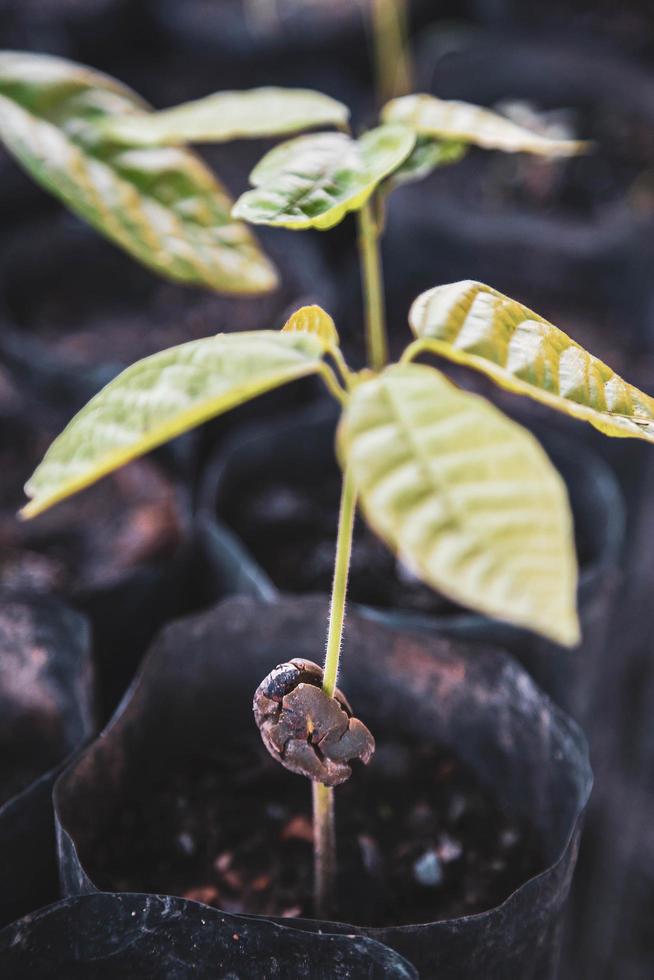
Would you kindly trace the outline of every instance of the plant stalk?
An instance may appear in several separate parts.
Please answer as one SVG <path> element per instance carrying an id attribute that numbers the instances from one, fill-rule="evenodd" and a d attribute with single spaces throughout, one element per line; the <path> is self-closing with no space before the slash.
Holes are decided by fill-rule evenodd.
<path id="1" fill-rule="evenodd" d="M 353 530 L 356 506 L 356 494 L 351 474 L 347 468 L 343 477 L 337 537 L 335 563 L 323 679 L 323 689 L 329 697 L 333 697 L 336 688 L 341 649 L 347 587 L 351 554 Z"/>
<path id="2" fill-rule="evenodd" d="M 372 13 L 372 21 L 376 92 L 379 104 L 382 105 L 389 100 L 410 93 L 412 89 L 412 71 L 408 39 L 408 0 L 373 0 Z"/>
<path id="3" fill-rule="evenodd" d="M 373 213 L 370 199 L 358 212 L 358 238 L 366 322 L 366 340 L 368 363 L 373 370 L 380 371 L 388 361 L 388 349 L 385 318 L 385 306 L 383 288 L 383 279 L 379 241 L 380 237 L 379 228 Z"/>
<path id="4" fill-rule="evenodd" d="M 356 506 L 356 494 L 351 473 L 346 469 L 343 479 L 336 548 L 335 566 L 330 609 L 327 643 L 323 677 L 323 689 L 328 696 L 333 697 L 336 689 L 341 650 L 346 598 Z M 318 918 L 328 918 L 334 902 L 336 869 L 336 850 L 334 800 L 333 788 L 320 783 L 313 783 L 314 883 L 314 911 Z"/>
<path id="5" fill-rule="evenodd" d="M 334 905 L 336 861 L 335 823 L 334 812 L 334 789 L 318 782 L 312 782 L 314 850 L 314 913 L 318 919 L 330 919 Z"/>

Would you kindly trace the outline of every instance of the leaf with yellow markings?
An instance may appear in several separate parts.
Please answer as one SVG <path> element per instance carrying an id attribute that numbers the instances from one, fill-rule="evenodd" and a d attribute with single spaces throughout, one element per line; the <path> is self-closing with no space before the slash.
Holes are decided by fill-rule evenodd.
<path id="1" fill-rule="evenodd" d="M 351 469 L 364 514 L 370 525 L 407 566 L 425 582 L 460 603 L 497 618 L 534 630 L 564 645 L 574 645 L 580 637 L 576 609 L 577 572 L 572 521 L 565 485 L 535 438 L 484 399 L 455 387 L 441 372 L 423 365 L 407 364 L 388 367 L 381 374 L 354 387 L 343 414 L 337 438 L 340 464 Z"/>
<path id="2" fill-rule="evenodd" d="M 390 101 L 382 110 L 382 120 L 387 123 L 401 123 L 410 127 L 419 135 L 463 143 L 470 143 L 486 149 L 494 149 L 506 152 L 525 152 L 549 157 L 577 155 L 586 151 L 588 144 L 584 141 L 556 139 L 532 131 L 493 111 L 471 104 L 459 101 L 447 101 L 428 94 L 413 94 Z"/>
<path id="3" fill-rule="evenodd" d="M 309 228 L 328 229 L 336 225 L 350 212 L 358 210 L 366 203 L 382 180 L 397 169 L 409 155 L 415 143 L 415 135 L 407 127 L 390 125 L 371 130 L 356 140 L 343 133 L 320 133 L 298 137 L 275 148 L 263 157 L 250 176 L 254 189 L 243 194 L 236 203 L 232 214 L 252 223 L 300 230 Z"/>
<path id="4" fill-rule="evenodd" d="M 0 140 L 36 181 L 61 200 L 70 209 L 150 268 L 169 279 L 207 286 L 226 293 L 255 294 L 273 289 L 277 279 L 275 269 L 259 248 L 248 229 L 231 218 L 232 201 L 210 170 L 190 151 L 179 148 L 141 148 L 119 146 L 103 137 L 99 124 L 109 116 L 126 116 L 147 111 L 147 105 L 128 89 L 106 75 L 56 57 L 17 52 L 0 52 Z"/>
<path id="5" fill-rule="evenodd" d="M 319 338 L 305 333 L 283 334 L 276 331 L 261 331 L 217 336 L 190 342 L 158 353 L 131 365 L 104 388 L 78 413 L 51 446 L 25 488 L 30 501 L 21 512 L 24 517 L 32 517 L 87 486 L 136 457 L 203 422 L 271 389 L 321 370 L 323 345 Z"/>
<path id="6" fill-rule="evenodd" d="M 174 145 L 186 142 L 219 142 L 247 138 L 261 138 L 287 135 L 304 130 L 333 125 L 343 127 L 348 123 L 349 111 L 345 105 L 322 93 L 313 90 L 273 87 L 263 87 L 247 90 L 221 92 L 165 110 L 107 119 L 102 126 L 103 133 L 120 142 L 138 146 Z"/>
<path id="7" fill-rule="evenodd" d="M 411 327 L 425 349 L 456 362 L 472 367 L 487 375 L 503 388 L 532 398 L 564 413 L 586 421 L 609 436 L 638 438 L 654 443 L 654 399 L 625 381 L 603 362 L 589 353 L 561 330 L 523 305 L 488 286 L 474 281 L 463 281 L 433 288 L 416 298 L 409 315 Z"/>

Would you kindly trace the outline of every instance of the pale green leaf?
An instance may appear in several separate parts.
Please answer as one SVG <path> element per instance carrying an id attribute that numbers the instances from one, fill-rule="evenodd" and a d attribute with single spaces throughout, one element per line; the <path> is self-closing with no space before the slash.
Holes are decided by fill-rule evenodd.
<path id="1" fill-rule="evenodd" d="M 191 342 L 157 353 L 130 366 L 107 385 L 78 413 L 52 445 L 25 488 L 32 501 L 23 508 L 23 516 L 32 517 L 136 457 L 201 423 L 279 385 L 321 370 L 323 346 L 319 338 L 306 334 L 282 334 L 273 330 L 220 335 Z"/>
<path id="2" fill-rule="evenodd" d="M 418 137 L 413 150 L 409 156 L 401 165 L 387 180 L 385 185 L 391 189 L 404 184 L 420 181 L 442 166 L 456 163 L 466 154 L 468 147 L 465 143 L 457 142 L 436 140 L 429 137 Z"/>
<path id="3" fill-rule="evenodd" d="M 143 146 L 172 145 L 188 142 L 219 142 L 247 138 L 261 138 L 287 135 L 304 130 L 333 125 L 341 128 L 347 124 L 350 112 L 345 105 L 328 96 L 314 90 L 271 87 L 263 87 L 249 90 L 222 92 L 166 110 L 108 119 L 102 126 L 103 132 L 119 142 Z"/>
<path id="4" fill-rule="evenodd" d="M 282 328 L 282 333 L 308 333 L 319 337 L 323 343 L 324 349 L 327 351 L 339 345 L 339 337 L 332 317 L 318 305 L 308 305 L 302 307 L 292 314 Z"/>
<path id="5" fill-rule="evenodd" d="M 523 152 L 546 156 L 569 156 L 584 152 L 588 145 L 583 141 L 556 139 L 531 131 L 490 110 L 461 101 L 446 101 L 429 94 L 413 94 L 390 101 L 382 111 L 382 119 L 388 123 L 399 123 L 409 126 L 420 135 L 472 144 L 488 149 L 495 149 L 507 152 Z"/>
<path id="6" fill-rule="evenodd" d="M 285 227 L 296 230 L 308 228 L 328 229 L 339 223 L 348 212 L 362 208 L 381 181 L 404 161 L 413 148 L 415 137 L 411 130 L 402 126 L 382 126 L 368 132 L 356 140 L 343 133 L 322 133 L 300 137 L 276 147 L 261 160 L 250 176 L 254 189 L 241 196 L 232 213 L 252 223 Z"/>
<path id="7" fill-rule="evenodd" d="M 175 148 L 122 148 L 102 138 L 96 124 L 106 117 L 144 112 L 148 108 L 135 94 L 107 76 L 59 58 L 28 53 L 0 52 L 0 139 L 35 180 L 65 203 L 69 208 L 145 264 L 168 278 L 232 293 L 259 293 L 271 289 L 277 281 L 274 269 L 258 247 L 247 228 L 231 219 L 231 200 L 208 168 L 191 151 Z"/>
<path id="8" fill-rule="evenodd" d="M 459 389 L 432 367 L 410 364 L 390 366 L 380 375 L 357 386 L 352 392 L 337 433 L 340 463 L 351 468 L 366 520 L 407 566 L 425 582 L 456 601 L 494 617 L 532 629 L 560 643 L 572 646 L 580 638 L 575 606 L 577 574 L 572 521 L 565 485 L 535 438 L 480 396 Z"/>
<path id="9" fill-rule="evenodd" d="M 564 413 L 586 421 L 607 435 L 618 437 L 632 437 L 654 442 L 654 399 L 626 382 L 604 363 L 589 353 L 562 331 L 526 307 L 486 285 L 472 281 L 463 281 L 433 288 L 419 296 L 412 306 L 409 317 L 413 331 L 429 351 L 484 372 L 503 388 L 532 398 Z"/>

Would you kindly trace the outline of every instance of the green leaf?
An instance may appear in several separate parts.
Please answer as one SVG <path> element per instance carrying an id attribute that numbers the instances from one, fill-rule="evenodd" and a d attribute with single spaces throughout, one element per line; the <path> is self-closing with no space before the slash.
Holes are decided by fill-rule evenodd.
<path id="1" fill-rule="evenodd" d="M 486 285 L 471 281 L 463 281 L 434 288 L 420 295 L 413 304 L 409 316 L 412 329 L 427 350 L 480 371 L 507 390 L 528 396 L 566 414 L 586 421 L 609 436 L 639 438 L 654 443 L 654 399 L 626 382 L 604 363 L 586 351 L 562 331 L 526 307 Z"/>
<path id="2" fill-rule="evenodd" d="M 248 90 L 222 92 L 166 110 L 108 119 L 102 127 L 104 133 L 117 141 L 143 146 L 172 145 L 187 142 L 222 142 L 245 138 L 260 138 L 286 135 L 308 129 L 332 125 L 342 127 L 348 123 L 349 111 L 345 105 L 319 92 L 306 89 L 265 87 Z"/>
<path id="3" fill-rule="evenodd" d="M 282 333 L 308 333 L 320 338 L 323 344 L 324 350 L 328 351 L 339 345 L 339 337 L 332 317 L 318 305 L 308 305 L 302 307 L 292 314 L 282 328 Z"/>
<path id="4" fill-rule="evenodd" d="M 306 334 L 282 334 L 273 330 L 216 336 L 191 342 L 157 353 L 130 366 L 105 387 L 78 413 L 52 445 L 25 488 L 31 500 L 22 511 L 23 516 L 32 517 L 138 456 L 201 423 L 273 388 L 321 370 L 323 346 L 319 338 Z"/>
<path id="5" fill-rule="evenodd" d="M 246 227 L 231 220 L 231 199 L 206 166 L 190 151 L 174 148 L 151 149 L 119 147 L 103 139 L 96 124 L 106 117 L 144 112 L 148 107 L 129 90 L 107 76 L 59 58 L 26 53 L 0 52 L 0 139 L 34 179 L 66 204 L 69 208 L 145 264 L 167 278 L 202 285 L 230 293 L 262 293 L 274 287 L 277 278 L 273 267 L 262 253 Z"/>
<path id="6" fill-rule="evenodd" d="M 399 123 L 409 126 L 420 135 L 473 144 L 488 149 L 495 149 L 507 152 L 524 152 L 546 156 L 568 156 L 583 153 L 589 144 L 582 141 L 553 139 L 529 130 L 490 110 L 461 101 L 446 101 L 427 94 L 415 94 L 392 100 L 382 109 L 382 119 L 388 123 Z"/>
<path id="7" fill-rule="evenodd" d="M 393 174 L 387 179 L 386 184 L 392 189 L 403 184 L 419 181 L 427 177 L 437 168 L 457 162 L 467 153 L 468 148 L 466 144 L 461 142 L 443 141 L 421 136 L 417 139 L 413 150 L 409 156 Z"/>
<path id="8" fill-rule="evenodd" d="M 299 230 L 312 227 L 325 230 L 339 223 L 347 213 L 362 208 L 381 181 L 404 161 L 413 148 L 415 136 L 408 128 L 401 126 L 383 126 L 367 132 L 357 141 L 343 133 L 322 133 L 304 136 L 284 143 L 270 151 L 260 162 L 249 177 L 255 188 L 241 196 L 233 211 L 234 215 L 255 224 L 263 224 Z"/>
<path id="9" fill-rule="evenodd" d="M 536 631 L 560 643 L 573 646 L 580 638 L 575 606 L 577 575 L 572 520 L 565 485 L 536 439 L 484 399 L 459 389 L 437 370 L 420 364 L 392 365 L 380 375 L 357 386 L 352 392 L 337 433 L 340 463 L 350 467 L 367 521 L 406 565 L 424 581 L 456 601 L 487 614 Z"/>

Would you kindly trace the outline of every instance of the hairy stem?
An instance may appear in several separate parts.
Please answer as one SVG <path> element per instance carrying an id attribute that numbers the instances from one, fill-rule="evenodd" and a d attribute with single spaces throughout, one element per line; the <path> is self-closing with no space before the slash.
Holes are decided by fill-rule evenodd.
<path id="1" fill-rule="evenodd" d="M 408 94 L 412 88 L 412 74 L 408 40 L 408 19 L 407 0 L 373 0 L 372 15 L 373 40 L 375 69 L 375 80 L 377 96 L 380 105 L 393 98 Z"/>
<path id="2" fill-rule="evenodd" d="M 334 696 L 338 675 L 353 532 L 356 504 L 356 494 L 351 474 L 346 470 L 343 480 L 336 549 L 336 553 L 323 681 L 323 689 L 330 697 Z M 319 783 L 313 783 L 314 884 L 314 912 L 320 918 L 328 918 L 333 907 L 336 870 L 336 851 L 334 801 L 334 789 Z"/>
<path id="3" fill-rule="evenodd" d="M 335 563 L 323 680 L 323 689 L 330 697 L 334 696 L 337 681 L 345 610 L 345 606 L 356 504 L 356 495 L 351 474 L 346 469 L 343 479 L 337 538 Z"/>
<path id="4" fill-rule="evenodd" d="M 388 349 L 385 320 L 385 306 L 383 288 L 383 280 L 379 242 L 379 228 L 373 214 L 372 205 L 369 200 L 358 212 L 358 238 L 366 321 L 366 341 L 369 367 L 377 371 L 382 369 L 388 361 Z"/>
<path id="5" fill-rule="evenodd" d="M 314 914 L 321 919 L 328 919 L 332 913 L 334 902 L 336 851 L 334 809 L 334 789 L 317 782 L 312 782 L 313 811 L 314 857 Z"/>

